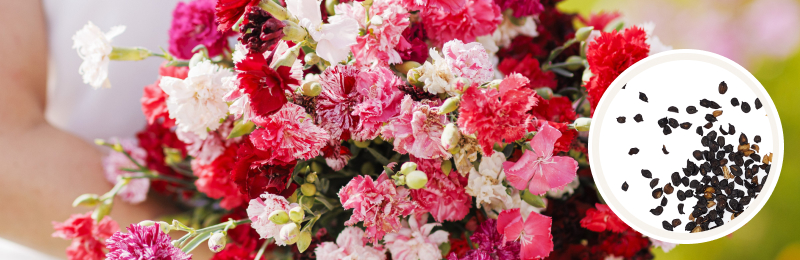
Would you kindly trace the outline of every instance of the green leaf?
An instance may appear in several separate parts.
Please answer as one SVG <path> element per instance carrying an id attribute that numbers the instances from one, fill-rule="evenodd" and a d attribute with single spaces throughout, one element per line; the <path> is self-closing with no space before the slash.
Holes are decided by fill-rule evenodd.
<path id="1" fill-rule="evenodd" d="M 241 120 L 238 120 L 234 122 L 234 126 L 231 132 L 227 138 L 227 139 L 231 139 L 243 136 L 244 135 L 251 133 L 255 128 L 255 124 L 251 121 L 249 121 L 245 123 L 241 123 Z"/>
<path id="2" fill-rule="evenodd" d="M 370 154 L 377 160 L 379 164 L 383 165 L 387 165 L 390 161 L 384 156 L 382 155 L 377 151 L 373 148 L 369 147 L 368 148 L 364 148 L 371 153 Z"/>

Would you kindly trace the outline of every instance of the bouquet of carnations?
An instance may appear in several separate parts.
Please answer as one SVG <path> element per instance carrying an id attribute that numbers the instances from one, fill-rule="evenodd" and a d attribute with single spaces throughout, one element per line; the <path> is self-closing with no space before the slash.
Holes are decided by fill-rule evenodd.
<path id="1" fill-rule="evenodd" d="M 617 218 L 595 191 L 586 155 L 586 136 L 592 111 L 611 82 L 627 67 L 653 53 L 668 49 L 652 33 L 654 25 L 624 26 L 618 13 L 600 13 L 585 17 L 560 12 L 554 0 L 250 0 L 195 0 L 175 6 L 168 50 L 157 53 L 144 48 L 112 46 L 112 39 L 125 30 L 118 26 L 105 33 L 90 22 L 73 36 L 74 46 L 84 61 L 79 70 L 85 82 L 96 88 L 111 86 L 107 77 L 110 60 L 140 60 L 150 57 L 164 58 L 158 81 L 145 87 L 141 102 L 148 124 L 133 140 L 97 140 L 112 150 L 104 161 L 106 178 L 115 185 L 107 194 L 82 194 L 73 204 L 94 209 L 55 225 L 54 236 L 74 241 L 66 251 L 70 259 L 191 259 L 191 251 L 206 243 L 217 259 L 495 259 L 652 258 L 651 246 L 675 246 L 644 237 Z M 108 215 L 116 199 L 135 204 L 146 199 L 149 188 L 174 199 L 184 213 L 134 224 L 122 231 Z M 173 241 L 169 232 L 186 233 Z"/>

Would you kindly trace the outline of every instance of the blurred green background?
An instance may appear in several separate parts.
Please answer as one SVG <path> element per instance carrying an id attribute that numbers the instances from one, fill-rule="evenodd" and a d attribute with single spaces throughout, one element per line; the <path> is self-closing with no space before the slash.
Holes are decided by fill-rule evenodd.
<path id="1" fill-rule="evenodd" d="M 665 45 L 671 45 L 676 49 L 690 48 L 711 51 L 735 60 L 753 73 L 768 91 L 778 109 L 784 133 L 785 143 L 785 157 L 778 184 L 768 203 L 750 222 L 730 236 L 706 243 L 690 245 L 680 245 L 666 254 L 660 249 L 653 249 L 657 259 L 800 259 L 800 180 L 800 160 L 795 159 L 800 155 L 800 138 L 797 134 L 800 121 L 800 43 L 800 1 L 790 0 L 747 1 L 727 0 L 567 0 L 559 4 L 560 9 L 586 15 L 600 11 L 620 11 L 626 24 L 639 24 L 652 21 L 656 24 L 655 33 Z"/>

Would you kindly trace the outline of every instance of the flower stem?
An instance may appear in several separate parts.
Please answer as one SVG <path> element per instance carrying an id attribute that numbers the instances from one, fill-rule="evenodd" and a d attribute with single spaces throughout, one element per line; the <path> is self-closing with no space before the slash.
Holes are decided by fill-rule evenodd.
<path id="1" fill-rule="evenodd" d="M 271 239 L 267 240 L 263 243 L 254 259 L 255 260 L 261 259 L 264 253 L 267 246 L 271 241 Z"/>

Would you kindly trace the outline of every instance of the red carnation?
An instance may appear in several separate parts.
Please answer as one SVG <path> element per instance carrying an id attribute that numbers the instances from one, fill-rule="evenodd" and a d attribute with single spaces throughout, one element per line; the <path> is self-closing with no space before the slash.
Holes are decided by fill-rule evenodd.
<path id="1" fill-rule="evenodd" d="M 596 203 L 596 209 L 589 209 L 586 211 L 586 215 L 580 222 L 581 226 L 595 232 L 602 232 L 607 230 L 612 232 L 621 233 L 632 229 L 622 221 L 612 210 L 605 204 Z"/>
<path id="2" fill-rule="evenodd" d="M 649 50 L 649 46 L 646 42 L 646 32 L 638 27 L 630 27 L 621 32 L 614 31 L 610 32 L 604 32 L 592 42 L 589 45 L 587 49 L 587 59 L 592 73 L 594 74 L 586 85 L 588 92 L 588 96 L 593 113 L 601 98 L 605 91 L 616 78 L 618 76 L 629 67 L 638 61 L 648 56 Z"/>
<path id="3" fill-rule="evenodd" d="M 216 159 L 207 164 L 203 164 L 199 159 L 192 160 L 192 165 L 193 174 L 199 178 L 194 182 L 199 191 L 214 199 L 221 199 L 220 206 L 226 209 L 232 209 L 244 204 L 248 201 L 248 197 L 240 193 L 236 186 L 230 178 L 230 173 L 235 164 L 235 158 L 238 148 L 235 144 L 226 148 L 223 154 L 219 155 Z"/>
<path id="4" fill-rule="evenodd" d="M 218 30 L 224 32 L 230 30 L 233 25 L 237 22 L 244 13 L 247 6 L 253 6 L 259 4 L 261 0 L 218 0 L 216 7 L 216 21 L 219 23 Z"/>
<path id="5" fill-rule="evenodd" d="M 544 87 L 548 87 L 552 89 L 556 89 L 557 83 L 554 72 L 548 71 L 542 71 L 539 61 L 530 53 L 521 60 L 510 58 L 504 59 L 498 66 L 498 70 L 504 74 L 509 75 L 512 73 L 518 73 L 529 79 L 529 87 L 534 89 Z"/>
<path id="6" fill-rule="evenodd" d="M 267 116 L 279 110 L 287 101 L 284 91 L 292 91 L 288 84 L 299 85 L 300 81 L 293 77 L 289 66 L 281 66 L 276 70 L 269 66 L 275 58 L 274 53 L 265 59 L 261 53 L 250 53 L 240 62 L 235 65 L 235 68 L 238 73 L 237 79 L 239 88 L 249 95 L 250 101 L 250 107 L 257 116 Z"/>
<path id="7" fill-rule="evenodd" d="M 268 164 L 263 161 L 271 159 L 271 151 L 264 151 L 255 148 L 249 138 L 245 138 L 243 142 L 238 149 L 236 163 L 230 177 L 238 187 L 241 193 L 246 194 L 252 199 L 257 197 L 266 192 L 273 194 L 278 194 L 287 197 L 293 193 L 297 185 L 293 183 L 287 190 L 287 184 L 290 180 L 297 161 L 280 161 L 270 160 L 272 164 Z"/>
<path id="8" fill-rule="evenodd" d="M 119 230 L 118 224 L 107 215 L 101 221 L 96 222 L 91 218 L 92 212 L 88 212 L 84 214 L 74 214 L 63 223 L 53 222 L 54 229 L 56 230 L 51 236 L 58 237 L 63 239 L 72 240 L 72 244 L 67 249 L 66 253 L 69 260 L 100 260 L 105 258 L 104 244 L 103 241 L 113 235 L 113 233 Z"/>
<path id="9" fill-rule="evenodd" d="M 179 140 L 176 134 L 167 127 L 161 124 L 151 124 L 137 134 L 137 138 L 139 142 L 140 147 L 147 151 L 146 167 L 163 175 L 166 175 L 180 179 L 189 180 L 188 176 L 178 173 L 165 163 L 165 154 L 164 150 L 167 148 L 178 150 L 183 158 L 187 155 L 186 148 L 186 144 Z M 152 179 L 151 187 L 158 192 L 165 194 L 176 194 L 176 188 L 180 188 L 180 184 L 156 179 Z"/>

